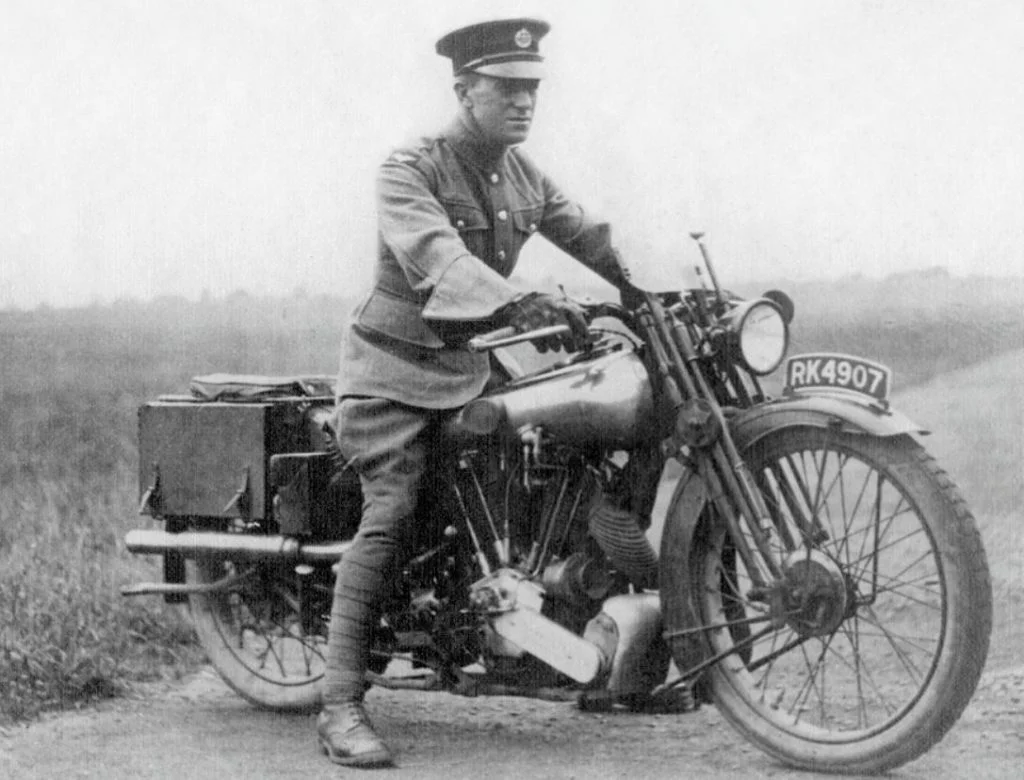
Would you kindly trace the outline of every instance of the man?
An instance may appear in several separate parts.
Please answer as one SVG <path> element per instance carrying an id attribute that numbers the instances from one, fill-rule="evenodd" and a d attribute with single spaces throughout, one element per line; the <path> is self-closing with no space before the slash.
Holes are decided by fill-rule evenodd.
<path id="1" fill-rule="evenodd" d="M 524 331 L 555 324 L 569 325 L 570 335 L 537 346 L 574 349 L 587 330 L 581 312 L 568 301 L 540 293 L 522 294 L 507 282 L 524 242 L 538 232 L 612 283 L 623 281 L 607 223 L 595 221 L 560 191 L 516 146 L 527 139 L 534 116 L 543 61 L 537 45 L 550 26 L 541 20 L 518 18 L 477 24 L 448 33 L 436 43 L 437 53 L 452 60 L 459 109 L 454 122 L 443 132 L 396 151 L 381 165 L 378 178 L 379 248 L 373 289 L 355 311 L 343 345 L 339 384 L 338 433 L 340 450 L 360 476 L 365 499 L 360 529 L 339 567 L 330 627 L 322 712 L 318 720 L 318 743 L 333 762 L 353 766 L 391 765 L 391 753 L 374 732 L 362 708 L 370 634 L 385 590 L 404 562 L 402 538 L 413 516 L 418 489 L 439 430 L 445 420 L 482 391 L 489 374 L 488 359 L 464 348 L 467 336 L 507 324 Z"/>

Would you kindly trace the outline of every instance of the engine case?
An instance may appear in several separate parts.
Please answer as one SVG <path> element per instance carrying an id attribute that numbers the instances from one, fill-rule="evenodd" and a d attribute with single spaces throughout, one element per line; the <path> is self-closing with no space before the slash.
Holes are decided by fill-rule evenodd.
<path id="1" fill-rule="evenodd" d="M 613 596 L 605 601 L 600 614 L 589 622 L 584 633 L 584 639 L 600 647 L 614 647 L 610 670 L 604 687 L 615 697 L 646 694 L 665 680 L 670 664 L 670 649 L 662 638 L 662 622 L 659 596 L 654 591 Z"/>

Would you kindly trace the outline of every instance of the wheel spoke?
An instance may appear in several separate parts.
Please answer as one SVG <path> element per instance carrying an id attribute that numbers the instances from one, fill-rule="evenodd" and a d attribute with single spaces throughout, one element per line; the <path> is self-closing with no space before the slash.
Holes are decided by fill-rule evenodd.
<path id="1" fill-rule="evenodd" d="M 937 647 L 940 640 L 936 637 L 926 637 L 897 633 L 886 628 L 869 607 L 861 618 L 865 623 L 877 629 L 879 633 L 865 632 L 864 636 L 880 637 L 892 646 L 894 651 L 903 659 L 903 655 L 895 643 L 899 641 L 927 655 L 934 655 L 935 648 L 930 649 L 917 642 L 932 641 Z"/>
<path id="2" fill-rule="evenodd" d="M 901 592 L 894 588 L 880 588 L 875 590 L 875 595 L 887 593 L 892 593 L 900 598 L 927 609 L 932 610 L 940 614 L 942 611 L 942 607 L 932 602 Z"/>
<path id="3" fill-rule="evenodd" d="M 871 471 L 865 473 L 854 505 L 849 514 L 849 519 L 845 527 L 845 531 L 840 552 L 847 552 L 846 561 L 849 565 L 849 549 L 846 545 L 856 535 L 862 535 L 861 544 L 861 552 L 868 537 L 867 528 L 856 533 L 851 531 L 854 519 L 860 511 L 861 503 L 867 493 Z"/>
<path id="4" fill-rule="evenodd" d="M 908 533 L 902 537 L 891 541 L 884 545 L 878 547 L 875 552 L 866 555 L 862 558 L 851 563 L 849 569 L 857 573 L 855 579 L 859 580 L 863 579 L 863 574 L 871 563 L 878 558 L 878 554 L 887 550 L 893 549 L 898 545 L 914 537 L 925 533 L 923 529 L 918 529 Z M 905 567 L 902 573 L 908 570 L 919 561 L 932 555 L 931 549 L 924 551 L 916 561 Z M 862 563 L 865 565 L 857 566 Z"/>
<path id="5" fill-rule="evenodd" d="M 890 705 L 880 686 L 876 682 L 869 666 L 865 663 L 860 648 L 861 648 L 860 637 L 864 635 L 856 626 L 857 616 L 854 617 L 855 627 L 852 631 L 845 623 L 842 627 L 847 639 L 855 649 L 853 665 L 845 658 L 841 654 L 837 655 L 839 661 L 853 671 L 857 682 L 858 700 L 864 711 L 863 718 L 866 727 L 869 719 L 864 697 L 862 682 L 866 681 L 877 699 L 886 709 L 889 715 L 895 714 L 897 710 L 895 706 Z"/>
<path id="6" fill-rule="evenodd" d="M 761 686 L 762 693 L 761 694 L 763 701 L 769 686 L 769 679 L 773 670 L 773 665 L 769 662 L 765 671 L 758 684 Z M 772 636 L 771 645 L 765 657 L 770 659 L 775 658 L 778 651 L 777 643 L 783 633 L 779 632 L 775 632 Z M 752 672 L 756 667 L 752 666 L 751 668 Z"/>
<path id="7" fill-rule="evenodd" d="M 820 723 L 825 724 L 828 720 L 825 710 L 825 680 L 824 659 L 827 654 L 831 639 L 831 635 L 823 640 L 821 651 L 812 665 L 808 657 L 806 643 L 800 647 L 807 671 L 805 681 L 797 695 L 790 709 L 791 714 L 803 698 L 804 702 L 810 695 L 812 691 L 817 691 L 820 713 Z M 819 668 L 821 671 L 821 683 L 819 688 L 817 680 Z M 800 706 L 800 710 L 796 717 L 798 722 L 804 708 Z"/>
<path id="8" fill-rule="evenodd" d="M 211 611 L 216 627 L 216 635 L 225 646 L 230 648 L 234 663 L 245 670 L 254 680 L 290 687 L 310 685 L 322 676 L 325 658 L 323 650 L 325 637 L 305 632 L 301 616 L 302 605 L 297 592 L 286 577 L 251 566 L 241 575 L 247 579 L 243 586 L 205 598 L 216 607 Z M 223 576 L 224 571 L 216 570 L 211 576 Z M 225 564 L 225 570 L 237 568 L 231 564 Z"/>
<path id="9" fill-rule="evenodd" d="M 848 626 L 845 622 L 841 627 L 853 649 L 854 678 L 856 685 L 858 706 L 857 711 L 857 725 L 861 728 L 866 727 L 868 722 L 868 712 L 863 687 L 863 681 L 861 667 L 862 662 L 860 648 L 859 617 L 855 614 L 853 618 L 853 626 Z"/>

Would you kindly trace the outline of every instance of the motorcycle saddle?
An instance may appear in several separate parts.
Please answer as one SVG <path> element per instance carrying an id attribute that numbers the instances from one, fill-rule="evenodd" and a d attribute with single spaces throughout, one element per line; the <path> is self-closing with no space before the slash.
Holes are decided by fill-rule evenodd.
<path id="1" fill-rule="evenodd" d="M 315 398 L 334 397 L 335 377 L 320 375 L 274 376 L 217 373 L 191 378 L 190 389 L 192 398 L 203 401 L 238 402 L 258 402 L 270 399 L 302 397 Z"/>

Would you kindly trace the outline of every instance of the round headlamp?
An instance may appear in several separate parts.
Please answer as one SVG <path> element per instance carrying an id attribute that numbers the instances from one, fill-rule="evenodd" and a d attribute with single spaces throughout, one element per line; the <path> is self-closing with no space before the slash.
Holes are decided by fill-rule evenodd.
<path id="1" fill-rule="evenodd" d="M 788 325 L 785 315 L 777 303 L 764 297 L 743 303 L 727 315 L 731 342 L 735 355 L 748 371 L 756 375 L 766 375 L 778 368 L 785 356 L 788 348 Z"/>

